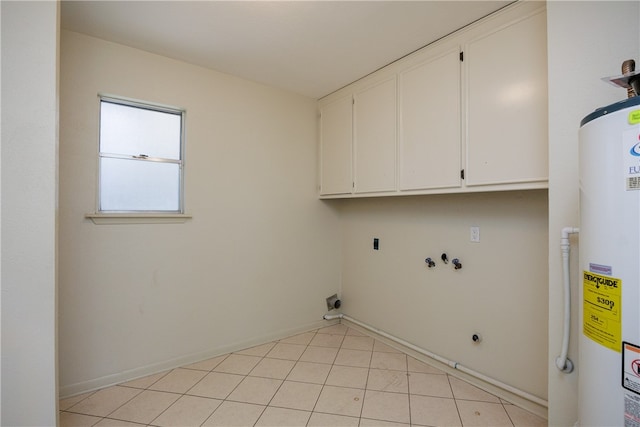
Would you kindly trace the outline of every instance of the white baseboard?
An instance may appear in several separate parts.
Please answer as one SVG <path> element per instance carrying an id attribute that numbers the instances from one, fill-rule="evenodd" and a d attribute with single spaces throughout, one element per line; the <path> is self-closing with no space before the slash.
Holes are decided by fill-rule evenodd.
<path id="1" fill-rule="evenodd" d="M 520 407 L 532 413 L 545 419 L 548 419 L 548 408 L 519 396 L 506 390 L 491 384 L 485 382 L 471 375 L 456 369 L 409 348 L 401 344 L 378 334 L 374 331 L 364 328 L 346 319 L 340 319 L 341 323 L 351 328 L 355 329 L 380 341 L 418 360 L 455 377 L 463 380 L 508 402 Z"/>
<path id="2" fill-rule="evenodd" d="M 96 390 L 162 372 L 222 355 L 252 347 L 301 333 L 339 323 L 339 321 L 332 321 L 321 320 L 296 327 L 284 329 L 246 340 L 216 347 L 203 352 L 188 355 L 112 374 L 89 380 L 59 387 L 59 395 L 61 399 Z"/>

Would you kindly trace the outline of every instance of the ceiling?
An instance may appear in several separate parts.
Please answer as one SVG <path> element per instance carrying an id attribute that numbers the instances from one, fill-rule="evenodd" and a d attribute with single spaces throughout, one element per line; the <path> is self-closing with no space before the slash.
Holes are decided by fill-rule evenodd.
<path id="1" fill-rule="evenodd" d="M 470 23 L 507 5 L 510 1 L 274 1 L 64 1 L 61 7 L 61 28 L 111 41 L 291 91 L 314 98 L 322 97 Z"/>

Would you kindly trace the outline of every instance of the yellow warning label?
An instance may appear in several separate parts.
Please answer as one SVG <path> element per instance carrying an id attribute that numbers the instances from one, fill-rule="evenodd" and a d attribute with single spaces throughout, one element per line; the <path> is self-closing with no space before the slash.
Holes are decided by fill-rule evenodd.
<path id="1" fill-rule="evenodd" d="M 621 353 L 621 292 L 622 280 L 585 271 L 583 271 L 583 334 L 599 344 Z"/>
<path id="2" fill-rule="evenodd" d="M 636 124 L 640 123 L 640 110 L 630 111 L 628 118 L 629 124 L 633 125 Z"/>

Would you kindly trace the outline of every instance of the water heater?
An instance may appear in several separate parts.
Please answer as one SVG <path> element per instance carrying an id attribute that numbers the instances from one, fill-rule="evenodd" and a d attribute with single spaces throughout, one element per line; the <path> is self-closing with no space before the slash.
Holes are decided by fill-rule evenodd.
<path id="1" fill-rule="evenodd" d="M 586 426 L 640 426 L 640 97 L 633 97 L 597 110 L 582 120 L 579 132 L 580 144 L 580 232 L 579 323 L 580 333 L 578 362 L 579 378 L 579 424 Z"/>

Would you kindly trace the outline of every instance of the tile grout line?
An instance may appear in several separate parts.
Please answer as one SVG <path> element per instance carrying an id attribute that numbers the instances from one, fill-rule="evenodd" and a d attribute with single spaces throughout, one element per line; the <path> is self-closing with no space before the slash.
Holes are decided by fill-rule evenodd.
<path id="1" fill-rule="evenodd" d="M 214 410 L 212 414 L 209 415 L 201 425 L 203 425 L 213 416 L 220 406 L 225 402 L 239 403 L 246 404 L 251 404 L 260 406 L 264 405 L 249 403 L 251 402 L 243 402 L 228 400 L 228 398 L 237 388 L 249 375 L 262 360 L 267 359 L 267 355 L 271 352 L 276 345 L 283 340 L 277 340 L 275 345 L 261 357 L 261 359 L 248 374 L 244 376 L 243 380 L 238 383 L 230 393 L 223 399 L 221 404 Z M 258 422 L 265 412 L 271 402 L 286 380 L 286 376 L 285 378 L 281 380 L 282 382 L 276 391 L 267 404 L 266 404 L 254 423 L 254 426 Z M 276 360 L 288 360 L 286 359 L 281 359 L 269 358 Z M 314 336 L 318 333 L 314 330 Z M 269 379 L 276 379 L 274 378 L 263 377 Z M 297 363 L 301 356 L 295 361 Z M 305 347 L 305 351 L 308 346 L 307 344 Z M 294 365 L 291 370 L 295 367 L 295 363 Z M 254 377 L 257 378 L 264 378 L 262 377 Z M 287 376 L 292 372 L 290 371 Z"/>
<path id="2" fill-rule="evenodd" d="M 182 397 L 187 396 L 215 400 L 221 400 L 219 399 L 206 396 L 201 396 L 188 394 L 192 389 L 211 373 L 233 353 L 228 353 L 213 367 L 209 370 L 200 370 L 198 369 L 179 367 L 169 372 L 179 369 L 188 369 L 201 372 L 207 372 L 204 376 L 190 387 L 183 393 L 174 393 L 176 394 L 180 394 L 179 398 L 166 408 L 152 420 L 146 425 L 150 426 L 163 414 L 179 401 Z M 205 419 L 200 425 L 204 424 L 210 417 L 222 404 L 223 399 L 216 409 L 210 414 Z M 159 379 L 150 385 L 146 390 L 155 391 L 149 389 L 165 376 Z"/>
<path id="3" fill-rule="evenodd" d="M 462 415 L 461 415 L 459 406 L 458 405 L 458 400 L 455 395 L 452 384 L 451 385 L 450 375 L 447 373 L 446 375 L 453 398 L 454 404 L 455 405 L 457 414 L 460 421 L 460 425 L 464 427 L 464 423 L 462 419 Z"/>
<path id="4" fill-rule="evenodd" d="M 184 393 L 173 393 L 181 395 L 175 401 L 162 411 L 154 418 L 148 423 L 145 424 L 148 426 L 152 426 L 154 421 L 156 420 L 177 403 L 182 397 L 186 396 L 189 390 L 190 390 L 204 378 L 209 374 L 205 374 L 204 376 L 193 385 L 187 389 Z M 159 379 L 149 386 L 146 390 L 153 391 L 159 391 L 157 390 L 150 390 L 150 386 L 151 387 L 165 377 L 166 375 Z M 167 375 L 172 372 L 178 369 L 186 369 L 181 367 L 178 367 L 168 372 Z M 226 359 L 225 357 L 220 363 Z M 166 392 L 165 390 L 161 392 Z"/>
<path id="5" fill-rule="evenodd" d="M 161 416 L 180 400 L 183 396 L 190 396 L 199 398 L 203 398 L 215 400 L 221 400 L 219 399 L 202 396 L 193 395 L 189 395 L 188 392 L 194 388 L 198 384 L 206 377 L 211 373 L 215 371 L 213 370 L 222 363 L 233 353 L 229 353 L 221 360 L 210 370 L 206 371 L 203 370 L 191 369 L 192 370 L 203 372 L 207 372 L 204 376 L 190 387 L 183 393 L 174 393 L 176 394 L 180 394 L 180 397 L 165 409 L 146 425 L 148 426 L 153 425 L 153 422 L 157 420 Z M 201 425 L 208 420 L 222 403 L 222 401 L 211 414 L 205 419 Z M 167 375 L 165 375 L 150 385 L 147 389 L 148 390 L 159 381 Z M 189 369 L 187 368 L 179 367 L 169 371 L 171 372 L 178 369 Z"/>
<path id="6" fill-rule="evenodd" d="M 233 393 L 244 381 L 248 377 L 248 373 L 226 396 L 220 406 L 225 402 L 239 403 L 246 404 L 251 404 L 248 402 L 240 402 L 231 400 L 227 400 Z M 264 405 L 264 407 L 258 416 L 253 424 L 255 426 L 260 419 L 264 414 L 268 406 L 269 405 Z M 280 341 L 273 341 L 276 343 L 261 357 L 261 361 L 275 348 Z M 205 422 L 214 415 L 218 408 L 215 409 L 213 413 L 209 416 Z M 252 369 L 249 373 L 253 370 Z M 261 406 L 263 405 L 258 405 Z"/>
<path id="7" fill-rule="evenodd" d="M 507 410 L 505 405 L 504 400 L 499 398 L 499 401 L 508 418 L 511 423 L 513 427 L 515 427 L 515 423 Z"/>
<path id="8" fill-rule="evenodd" d="M 323 412 L 316 412 L 315 410 L 322 394 L 322 393 L 325 389 L 326 383 L 335 365 L 335 361 L 337 358 L 339 353 L 342 346 L 342 342 L 344 341 L 344 336 L 343 339 L 340 345 L 341 346 L 337 348 L 336 354 L 333 358 L 333 360 L 330 366 L 331 366 L 327 375 L 325 378 L 315 403 L 314 402 L 314 406 L 311 411 L 311 416 L 310 416 L 308 421 L 307 422 L 307 427 L 311 419 L 311 418 L 315 412 L 316 413 L 323 414 Z M 334 414 L 332 415 L 336 415 L 338 414 Z"/>
<path id="9" fill-rule="evenodd" d="M 254 424 L 255 427 L 255 425 L 260 419 L 264 413 L 270 406 L 270 404 L 273 400 L 279 391 L 285 383 L 288 376 L 294 368 L 295 364 L 294 363 L 294 367 L 291 368 L 291 370 L 287 376 L 282 381 L 282 382 L 265 407 L 265 408 Z M 297 365 L 297 363 L 300 359 L 306 350 L 309 346 L 309 344 L 305 344 L 305 349 L 295 361 Z M 317 329 L 314 333 L 314 338 L 317 334 Z M 282 408 L 285 409 L 294 409 L 292 408 Z M 310 413 L 309 418 L 310 419 L 311 418 L 311 414 Z M 308 424 L 309 420 L 308 419 L 306 424 Z M 312 338 L 309 342 L 310 342 L 314 339 Z"/>
<path id="10" fill-rule="evenodd" d="M 148 387 L 143 389 L 132 387 L 123 386 L 119 384 L 115 384 L 115 385 L 95 391 L 88 396 L 73 405 L 69 408 L 63 412 L 75 413 L 76 414 L 88 416 L 98 417 L 101 419 L 94 424 L 91 425 L 94 426 L 99 423 L 105 419 L 112 419 L 109 416 L 125 405 L 132 401 L 136 397 L 148 389 Z M 133 396 L 132 397 L 104 416 L 87 414 L 88 413 L 82 413 L 69 411 L 74 407 L 85 400 L 99 392 L 100 390 L 104 390 L 112 387 L 119 387 L 136 389 L 141 391 Z M 167 375 L 172 370 L 169 370 L 163 375 L 151 384 L 149 387 L 159 381 Z"/>
<path id="11" fill-rule="evenodd" d="M 339 352 L 339 348 L 335 355 L 331 364 L 328 372 L 321 386 L 320 392 L 317 397 L 313 407 L 311 410 L 311 414 L 306 424 L 308 426 L 314 413 L 321 396 L 326 384 L 326 382 L 333 368 L 335 360 L 336 359 Z M 318 333 L 317 331 L 316 335 L 316 337 Z"/>
<path id="12" fill-rule="evenodd" d="M 405 355 L 405 359 L 407 371 L 406 370 L 407 388 L 408 409 L 409 420 L 409 424 L 411 427 L 412 423 L 411 402 L 411 396 L 409 386 L 410 381 L 409 380 L 409 362 L 408 357 L 409 357 L 406 353 Z"/>
<path id="13" fill-rule="evenodd" d="M 148 389 L 143 389 L 138 393 L 133 396 L 125 402 L 112 411 L 107 414 L 103 419 L 112 419 L 109 416 L 130 402 L 145 391 Z M 162 378 L 170 372 L 168 370 L 167 374 L 163 375 Z M 161 379 L 159 379 L 155 382 L 159 381 Z M 116 387 L 120 387 L 117 384 Z M 121 421 L 125 421 L 127 420 L 123 420 Z"/>
<path id="14" fill-rule="evenodd" d="M 359 425 L 361 422 L 364 409 L 364 405 L 366 397 L 366 393 L 367 391 L 366 387 L 368 383 L 368 380 L 371 368 L 371 364 L 373 359 L 374 350 L 373 352 L 374 345 L 373 344 L 371 351 L 371 355 L 369 359 L 369 363 L 367 369 L 368 369 L 367 376 L 367 380 L 365 383 L 365 389 L 363 395 L 362 404 L 360 410 L 360 415 L 359 417 L 360 421 Z"/>

